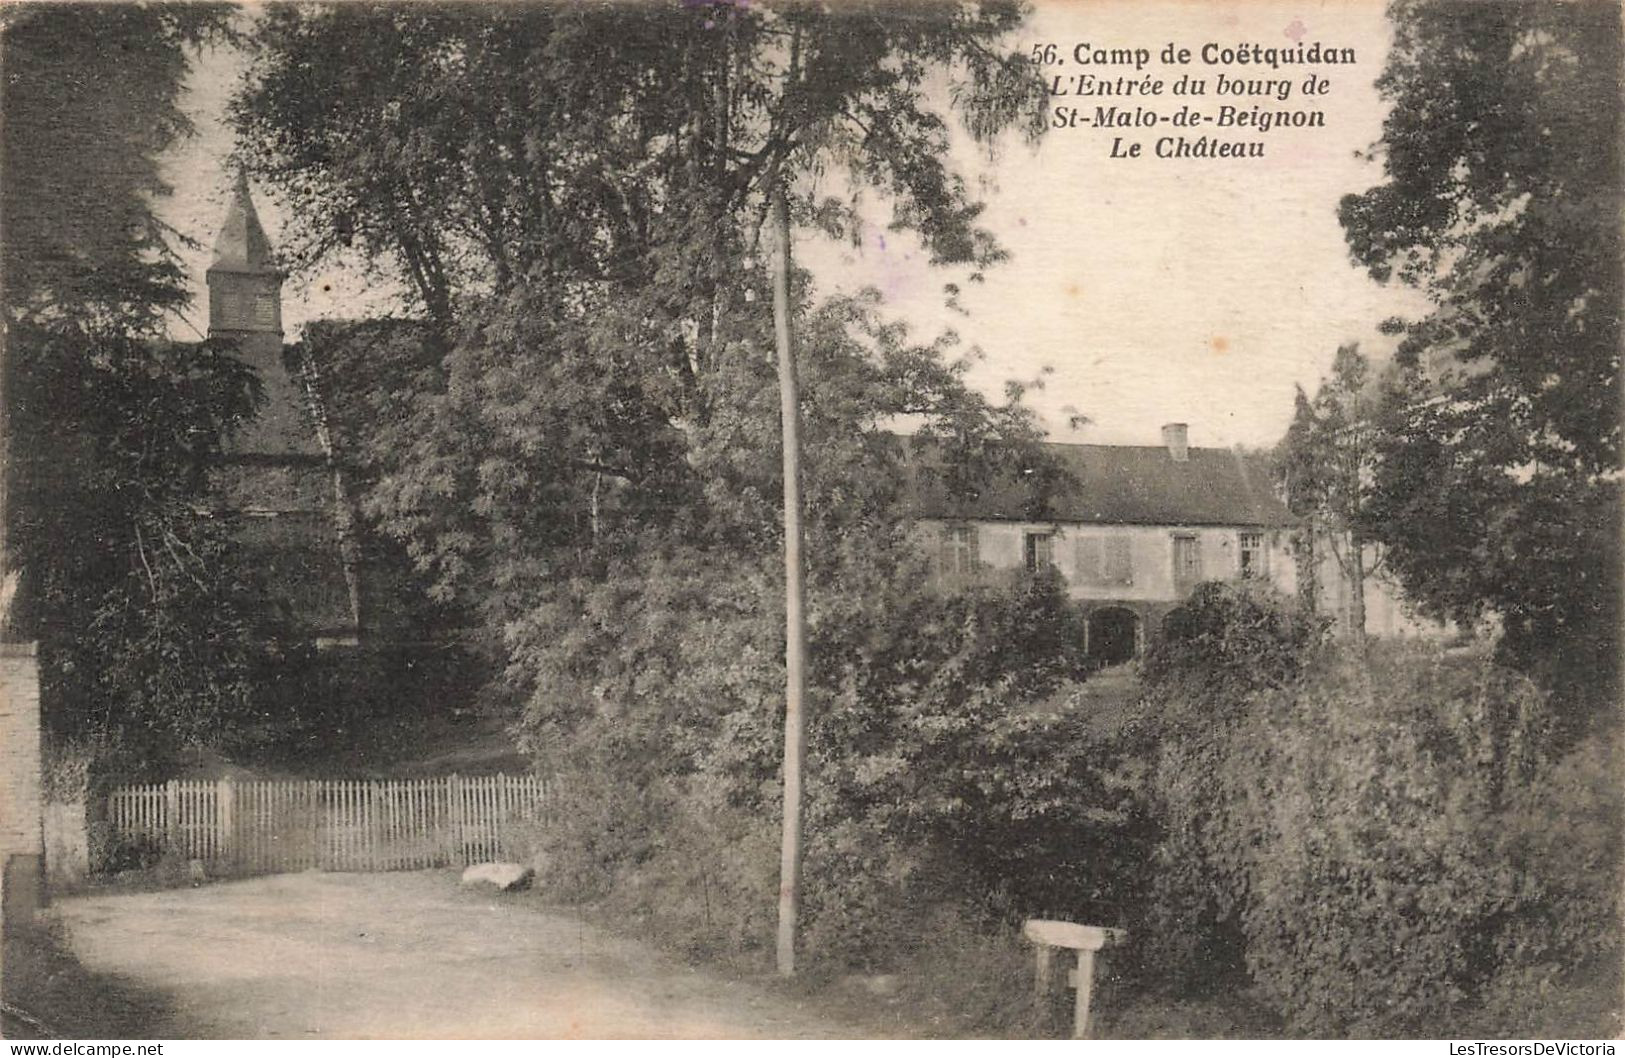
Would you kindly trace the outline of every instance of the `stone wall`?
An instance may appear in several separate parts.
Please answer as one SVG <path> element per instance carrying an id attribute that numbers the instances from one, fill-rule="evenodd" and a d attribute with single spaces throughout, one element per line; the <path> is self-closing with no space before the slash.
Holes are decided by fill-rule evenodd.
<path id="1" fill-rule="evenodd" d="M 0 643 L 0 998 L 8 997 L 14 985 L 7 980 L 4 967 L 6 950 L 20 930 L 29 924 L 44 899 L 42 814 L 41 809 L 41 743 L 37 662 L 33 645 Z"/>
<path id="2" fill-rule="evenodd" d="M 90 868 L 86 804 L 81 800 L 67 802 L 47 802 L 44 806 L 44 846 L 48 890 L 54 894 L 78 888 L 85 883 Z"/>
<path id="3" fill-rule="evenodd" d="M 0 644 L 0 865 L 4 870 L 5 904 L 24 895 L 11 892 L 15 869 L 32 870 L 37 877 L 43 850 L 41 803 L 41 743 L 37 662 L 33 644 Z M 32 859 L 32 865 L 14 865 L 17 858 Z"/>

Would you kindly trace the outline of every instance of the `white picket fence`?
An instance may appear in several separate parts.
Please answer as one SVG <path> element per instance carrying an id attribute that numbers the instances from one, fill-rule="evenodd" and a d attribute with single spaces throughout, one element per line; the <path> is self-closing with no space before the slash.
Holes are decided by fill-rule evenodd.
<path id="1" fill-rule="evenodd" d="M 386 871 L 456 865 L 523 857 L 528 833 L 547 821 L 550 786 L 546 780 L 533 776 L 454 777 L 408 780 L 180 781 L 115 789 L 108 797 L 106 818 L 117 836 L 229 873 L 271 873 L 315 868 L 336 871 Z"/>

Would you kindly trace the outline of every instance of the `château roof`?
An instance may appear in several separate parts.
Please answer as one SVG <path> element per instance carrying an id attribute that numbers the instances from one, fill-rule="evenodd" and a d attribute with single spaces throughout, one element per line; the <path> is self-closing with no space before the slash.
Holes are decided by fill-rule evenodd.
<path id="1" fill-rule="evenodd" d="M 1035 510 L 1032 491 L 1019 482 L 996 482 L 972 497 L 950 497 L 933 474 L 917 476 L 916 499 L 921 517 L 1131 525 L 1285 527 L 1298 522 L 1275 494 L 1265 458 L 1229 449 L 1188 447 L 1186 460 L 1175 460 L 1166 447 L 1049 443 L 1043 446 L 1065 473 L 1041 511 Z"/>
<path id="2" fill-rule="evenodd" d="M 250 194 L 246 176 L 239 172 L 233 197 L 214 249 L 215 256 L 208 270 L 255 274 L 274 274 L 276 270 L 271 245 L 258 216 Z"/>

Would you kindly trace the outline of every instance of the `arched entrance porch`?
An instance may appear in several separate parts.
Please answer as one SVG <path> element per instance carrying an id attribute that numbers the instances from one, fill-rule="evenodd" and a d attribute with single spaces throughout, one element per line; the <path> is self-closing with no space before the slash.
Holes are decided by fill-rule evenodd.
<path id="1" fill-rule="evenodd" d="M 1085 653 L 1092 660 L 1104 666 L 1121 664 L 1136 658 L 1143 648 L 1144 624 L 1140 616 L 1135 610 L 1122 606 L 1103 606 L 1091 610 L 1086 617 L 1085 628 L 1086 632 Z"/>

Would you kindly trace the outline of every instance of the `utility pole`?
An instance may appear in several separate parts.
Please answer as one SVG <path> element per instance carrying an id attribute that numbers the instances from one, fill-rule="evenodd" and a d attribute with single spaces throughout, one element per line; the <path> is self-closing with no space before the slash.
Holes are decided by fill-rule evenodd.
<path id="1" fill-rule="evenodd" d="M 774 319 L 781 394 L 786 584 L 786 690 L 783 771 L 783 817 L 776 968 L 782 976 L 792 976 L 795 971 L 795 944 L 800 901 L 802 782 L 805 754 L 806 627 L 800 456 L 800 413 L 790 301 L 791 248 L 787 205 L 781 175 L 772 183 L 770 213 L 776 248 L 773 279 Z"/>

